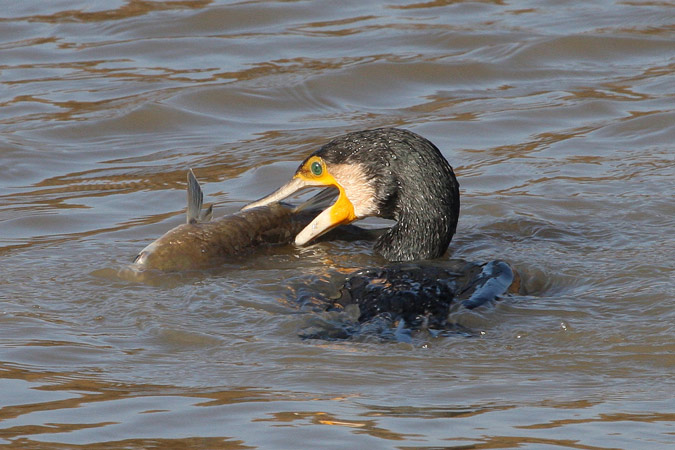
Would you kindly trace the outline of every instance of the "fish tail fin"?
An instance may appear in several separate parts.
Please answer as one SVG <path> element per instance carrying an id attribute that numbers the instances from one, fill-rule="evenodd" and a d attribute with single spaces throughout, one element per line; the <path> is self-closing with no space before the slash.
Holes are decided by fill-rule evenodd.
<path id="1" fill-rule="evenodd" d="M 191 168 L 190 170 L 189 168 L 187 176 L 187 206 L 186 219 L 187 223 L 196 223 L 200 221 L 200 214 L 203 203 L 203 193 L 199 184 Z"/>
<path id="2" fill-rule="evenodd" d="M 317 194 L 307 200 L 296 207 L 294 211 L 298 212 L 309 209 L 324 209 L 328 207 L 332 202 L 338 193 L 337 188 L 330 187 L 321 191 Z"/>

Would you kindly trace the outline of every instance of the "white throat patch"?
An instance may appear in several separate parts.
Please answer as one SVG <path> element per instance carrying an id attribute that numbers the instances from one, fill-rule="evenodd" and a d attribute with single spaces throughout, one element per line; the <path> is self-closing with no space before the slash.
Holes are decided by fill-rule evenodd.
<path id="1" fill-rule="evenodd" d="M 372 216 L 378 214 L 378 209 L 375 203 L 375 189 L 371 181 L 366 176 L 362 166 L 355 164 L 338 164 L 327 166 L 328 170 L 342 187 L 347 197 L 354 207 L 354 212 L 357 218 L 360 219 Z"/>

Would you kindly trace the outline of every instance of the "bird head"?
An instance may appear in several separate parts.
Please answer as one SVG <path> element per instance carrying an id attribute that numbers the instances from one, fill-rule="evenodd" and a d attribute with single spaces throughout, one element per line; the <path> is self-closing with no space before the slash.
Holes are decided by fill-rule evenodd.
<path id="1" fill-rule="evenodd" d="M 289 182 L 267 196 L 244 207 L 246 209 L 278 202 L 303 189 L 315 187 L 337 189 L 337 200 L 320 214 L 295 237 L 295 245 L 304 245 L 334 228 L 366 217 L 375 216 L 398 221 L 387 233 L 379 238 L 375 245 L 376 250 L 389 260 L 406 260 L 436 258 L 445 251 L 455 231 L 459 212 L 459 187 L 451 167 L 435 146 L 423 137 L 409 131 L 392 128 L 382 128 L 351 133 L 337 137 L 310 155 L 302 162 Z"/>

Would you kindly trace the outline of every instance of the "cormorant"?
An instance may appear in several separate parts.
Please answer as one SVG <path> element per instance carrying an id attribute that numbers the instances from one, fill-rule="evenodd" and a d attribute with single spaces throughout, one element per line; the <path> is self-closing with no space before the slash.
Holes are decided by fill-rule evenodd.
<path id="1" fill-rule="evenodd" d="M 410 131 L 394 128 L 380 128 L 349 133 L 335 138 L 307 157 L 301 164 L 290 181 L 273 193 L 244 207 L 246 209 L 279 201 L 302 189 L 312 187 L 329 187 L 338 189 L 338 197 L 334 204 L 323 211 L 295 237 L 295 244 L 302 246 L 338 226 L 371 216 L 393 219 L 396 223 L 376 240 L 374 250 L 391 262 L 416 262 L 438 258 L 445 253 L 456 230 L 460 207 L 459 185 L 452 168 L 435 145 L 423 137 Z M 410 324 L 420 317 L 433 318 L 431 322 L 440 326 L 446 321 L 450 303 L 473 285 L 474 291 L 477 283 L 467 279 L 459 285 L 456 269 L 448 269 L 429 264 L 405 265 L 399 263 L 382 268 L 360 270 L 349 276 L 338 299 L 334 299 L 329 309 L 356 303 L 360 308 L 359 322 L 367 321 L 385 312 L 395 321 L 402 319 Z M 501 278 L 499 293 L 494 295 L 484 292 L 465 296 L 464 305 L 471 308 L 483 303 L 487 297 L 494 297 L 506 291 L 514 276 L 507 263 L 496 261 L 484 267 L 497 272 L 496 278 Z M 478 280 L 489 281 L 489 276 L 474 270 Z"/>

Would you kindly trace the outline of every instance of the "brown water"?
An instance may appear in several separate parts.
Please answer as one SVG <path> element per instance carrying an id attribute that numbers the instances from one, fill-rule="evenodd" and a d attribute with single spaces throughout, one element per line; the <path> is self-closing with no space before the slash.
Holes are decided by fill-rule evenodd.
<path id="1" fill-rule="evenodd" d="M 511 2 L 493 1 L 369 2 L 53 1 L 24 0 L 3 3 L 0 23 L 0 445 L 9 448 L 429 448 L 666 449 L 675 443 L 675 310 L 673 304 L 675 104 L 675 10 L 672 2 Z M 473 261 L 508 260 L 523 274 L 522 292 L 480 311 L 458 313 L 457 321 L 480 333 L 480 337 L 414 335 L 411 344 L 365 338 L 342 341 L 301 340 L 299 333 L 327 318 L 298 310 L 293 300 L 303 292 L 327 290 L 334 274 L 380 263 L 366 243 L 330 242 L 301 249 L 281 247 L 255 255 L 242 265 L 199 275 L 160 277 L 143 284 L 123 280 L 116 274 L 148 243 L 184 219 L 186 168 L 193 167 L 218 215 L 230 213 L 281 185 L 307 153 L 342 132 L 380 126 L 400 126 L 416 131 L 436 143 L 455 168 L 462 187 L 462 213 L 451 255 Z"/>

